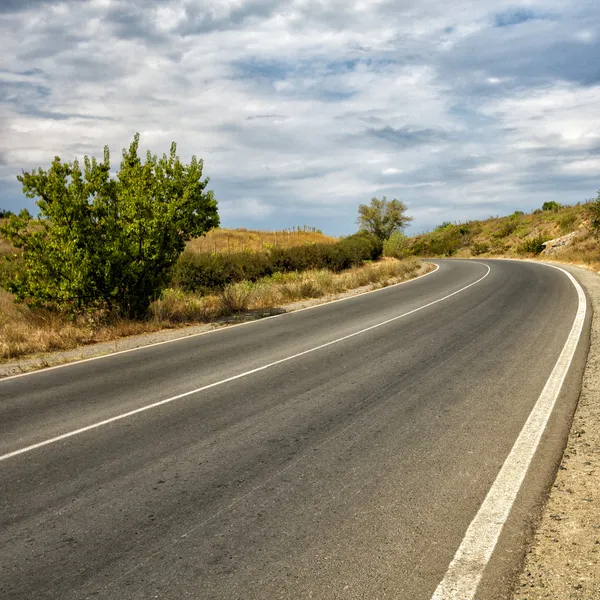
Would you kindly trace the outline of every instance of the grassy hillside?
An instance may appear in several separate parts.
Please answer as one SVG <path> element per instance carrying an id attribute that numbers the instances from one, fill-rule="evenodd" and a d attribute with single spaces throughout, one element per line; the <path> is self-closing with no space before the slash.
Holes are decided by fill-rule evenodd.
<path id="1" fill-rule="evenodd" d="M 336 243 L 339 239 L 311 230 L 295 230 L 265 231 L 242 229 L 223 229 L 219 228 L 208 232 L 206 236 L 191 240 L 187 245 L 186 250 L 198 253 L 202 252 L 230 254 L 248 251 L 257 252 L 275 247 L 285 248 L 317 243 Z M 0 257 L 14 251 L 11 245 L 0 236 Z M 5 221 L 0 218 L 0 225 Z"/>
<path id="2" fill-rule="evenodd" d="M 187 251 L 197 252 L 236 253 L 248 251 L 257 252 L 275 247 L 292 247 L 316 243 L 336 243 L 338 239 L 315 231 L 293 230 L 271 231 L 264 231 L 241 229 L 218 229 L 210 231 L 206 236 L 189 241 Z"/>
<path id="3" fill-rule="evenodd" d="M 529 214 L 525 214 L 518 211 L 509 216 L 459 223 L 444 223 L 431 232 L 409 238 L 410 252 L 420 256 L 456 256 L 460 257 L 481 256 L 527 256 L 538 255 L 544 250 L 542 243 L 575 232 L 573 244 L 552 250 L 552 255 L 558 259 L 565 258 L 574 259 L 573 255 L 574 251 L 581 251 L 589 259 L 598 260 L 598 244 L 589 231 L 588 213 L 586 203 L 570 206 L 557 206 L 547 210 L 538 209 Z"/>

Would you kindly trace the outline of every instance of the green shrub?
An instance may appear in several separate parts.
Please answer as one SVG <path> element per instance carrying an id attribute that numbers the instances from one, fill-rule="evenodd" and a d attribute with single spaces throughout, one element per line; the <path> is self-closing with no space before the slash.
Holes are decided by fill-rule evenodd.
<path id="1" fill-rule="evenodd" d="M 407 237 L 402 232 L 396 231 L 383 244 L 383 253 L 385 256 L 399 259 L 405 257 L 409 254 L 408 241 Z"/>
<path id="2" fill-rule="evenodd" d="M 517 220 L 508 219 L 501 226 L 493 235 L 493 237 L 498 238 L 504 238 L 508 237 L 515 232 L 519 225 Z"/>
<path id="3" fill-rule="evenodd" d="M 443 222 L 435 228 L 435 231 L 442 231 L 448 228 L 453 226 L 452 222 L 448 221 L 445 221 Z"/>
<path id="4" fill-rule="evenodd" d="M 572 231 L 577 220 L 577 215 L 573 212 L 569 212 L 560 218 L 559 222 L 561 233 L 566 234 Z"/>
<path id="5" fill-rule="evenodd" d="M 249 282 L 241 282 L 228 285 L 220 292 L 219 297 L 225 314 L 239 313 L 247 310 L 251 301 L 252 293 L 252 284 Z"/>
<path id="6" fill-rule="evenodd" d="M 562 205 L 555 201 L 548 201 L 543 203 L 542 207 L 542 211 L 558 212 L 562 207 Z"/>
<path id="7" fill-rule="evenodd" d="M 490 247 L 488 243 L 482 242 L 474 242 L 470 247 L 471 253 L 476 256 L 484 254 L 490 252 Z"/>
<path id="8" fill-rule="evenodd" d="M 205 293 L 221 289 L 230 284 L 240 282 L 245 280 L 254 281 L 273 273 L 273 266 L 267 255 L 263 253 L 238 253 L 229 255 L 219 254 L 183 252 L 172 271 L 171 285 L 184 290 Z"/>
<path id="9" fill-rule="evenodd" d="M 8 288 L 21 301 L 27 300 L 39 306 L 76 312 L 97 307 L 117 310 L 126 317 L 144 317 L 150 303 L 166 285 L 169 273 L 188 240 L 201 235 L 219 224 L 216 202 L 211 191 L 205 190 L 209 179 L 202 179 L 203 163 L 194 156 L 188 165 L 182 163 L 176 153 L 176 145 L 172 143 L 169 156 L 158 157 L 148 152 L 143 162 L 138 155 L 139 137 L 137 133 L 128 150 L 124 150 L 119 172 L 115 178 L 111 173 L 109 150 L 105 147 L 103 163 L 85 157 L 83 166 L 77 161 L 63 164 L 57 156 L 47 171 L 40 169 L 17 176 L 27 197 L 36 199 L 40 216 L 34 221 L 25 210 L 0 227 L 0 231 L 13 246 L 22 250 L 26 269 L 8 283 Z"/>
<path id="10" fill-rule="evenodd" d="M 189 291 L 205 294 L 217 290 L 222 290 L 228 285 L 245 281 L 256 281 L 261 278 L 276 274 L 324 269 L 339 272 L 361 264 L 368 260 L 374 260 L 381 256 L 382 244 L 373 234 L 360 233 L 348 237 L 335 244 L 313 244 L 286 248 L 274 247 L 267 253 L 239 253 L 230 255 L 186 252 L 182 254 L 173 269 L 171 282 L 173 286 Z"/>
<path id="11" fill-rule="evenodd" d="M 538 234 L 538 235 L 529 239 L 525 240 L 518 246 L 517 250 L 519 254 L 537 254 L 541 253 L 544 249 L 544 243 L 550 239 L 542 234 Z"/>

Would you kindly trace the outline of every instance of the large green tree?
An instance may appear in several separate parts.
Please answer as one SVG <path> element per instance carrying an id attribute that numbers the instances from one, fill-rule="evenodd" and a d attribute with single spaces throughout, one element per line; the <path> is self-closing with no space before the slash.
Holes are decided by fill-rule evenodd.
<path id="1" fill-rule="evenodd" d="M 88 308 L 106 308 L 131 317 L 143 317 L 150 302 L 166 283 L 170 269 L 190 238 L 202 235 L 220 223 L 213 192 L 205 189 L 210 179 L 202 178 L 203 162 L 193 157 L 188 165 L 182 163 L 176 153 L 176 143 L 171 144 L 170 154 L 160 158 L 148 152 L 143 162 L 138 155 L 139 133 L 125 151 L 116 177 L 111 175 L 109 150 L 106 146 L 102 163 L 85 156 L 83 170 L 78 161 L 63 163 L 57 156 L 47 171 L 25 172 L 18 177 L 27 196 L 36 199 L 40 214 L 36 220 L 24 213 L 12 217 L 2 228 L 2 232 L 13 245 L 23 250 L 24 268 L 8 284 L 19 300 L 47 307 L 76 311 Z"/>
<path id="2" fill-rule="evenodd" d="M 401 232 L 412 219 L 406 213 L 407 208 L 406 204 L 396 199 L 388 200 L 385 196 L 381 199 L 373 197 L 369 205 L 365 204 L 359 205 L 357 222 L 362 230 L 367 231 L 373 234 L 382 241 L 387 240 L 395 232 Z"/>

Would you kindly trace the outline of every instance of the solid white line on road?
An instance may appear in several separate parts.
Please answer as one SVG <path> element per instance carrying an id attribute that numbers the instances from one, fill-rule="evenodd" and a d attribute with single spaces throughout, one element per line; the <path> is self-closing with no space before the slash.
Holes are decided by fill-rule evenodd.
<path id="1" fill-rule="evenodd" d="M 506 522 L 554 407 L 571 364 L 577 347 L 586 317 L 586 299 L 584 291 L 572 275 L 563 269 L 546 264 L 565 273 L 576 289 L 579 301 L 578 309 L 571 330 L 557 362 L 544 388 L 492 486 L 479 510 L 469 527 L 445 575 L 432 596 L 432 600 L 473 600 L 485 569 L 492 555 L 503 527 Z"/>
<path id="2" fill-rule="evenodd" d="M 91 357 L 40 369 L 25 373 L 18 374 L 5 377 L 0 377 L 0 384 L 5 381 L 34 375 L 93 361 L 109 358 L 117 355 L 134 352 L 157 346 L 169 344 L 221 331 L 225 329 L 229 330 L 238 327 L 251 325 L 305 311 L 325 307 L 335 303 L 346 301 L 406 284 L 411 283 L 439 271 L 439 265 L 434 264 L 434 269 L 420 276 L 382 288 L 367 291 L 359 294 L 324 302 L 323 303 L 294 310 L 254 320 L 223 327 L 218 326 L 214 329 L 188 335 L 183 335 L 175 338 L 131 348 Z"/>
<path id="3" fill-rule="evenodd" d="M 488 276 L 491 270 L 489 266 L 479 262 L 488 270 L 483 276 L 470 284 L 450 294 L 412 310 L 361 330 L 301 352 L 239 374 L 198 388 L 112 417 L 40 442 L 22 448 L 0 456 L 0 461 L 2 461 L 75 436 L 150 410 L 189 396 L 242 378 L 325 348 L 373 330 L 398 320 L 441 302 L 458 294 L 470 288 L 480 282 Z"/>

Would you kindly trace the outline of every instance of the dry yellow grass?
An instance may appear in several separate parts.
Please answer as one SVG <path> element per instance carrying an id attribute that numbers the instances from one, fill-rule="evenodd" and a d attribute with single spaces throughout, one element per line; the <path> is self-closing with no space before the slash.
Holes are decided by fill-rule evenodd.
<path id="1" fill-rule="evenodd" d="M 296 301 L 327 296 L 364 286 L 381 287 L 390 283 L 414 277 L 421 267 L 420 261 L 414 258 L 404 260 L 384 259 L 378 262 L 354 268 L 338 274 L 325 270 L 316 270 L 299 273 L 276 274 L 254 282 L 242 282 L 229 285 L 218 295 L 200 297 L 193 294 L 171 289 L 165 291 L 161 299 L 153 303 L 150 310 L 156 319 L 168 319 L 172 322 L 193 322 L 204 321 L 235 313 L 273 308 Z"/>
<path id="2" fill-rule="evenodd" d="M 264 231 L 240 229 L 215 229 L 208 232 L 205 236 L 191 240 L 187 245 L 187 250 L 194 252 L 225 253 L 234 253 L 247 251 L 258 252 L 274 247 L 289 247 L 317 243 L 336 243 L 339 239 L 316 232 L 308 231 Z"/>
<path id="3" fill-rule="evenodd" d="M 548 255 L 543 254 L 538 256 L 539 260 L 553 260 L 570 264 L 581 265 L 596 272 L 600 273 L 600 248 L 598 240 L 590 234 L 588 234 L 579 239 L 572 245 L 558 249 L 556 253 Z"/>
<path id="4" fill-rule="evenodd" d="M 44 310 L 32 309 L 25 305 L 14 303 L 12 294 L 0 289 L 0 360 L 16 358 L 30 354 L 69 349 L 96 342 L 113 340 L 129 335 L 156 330 L 156 324 L 151 322 L 141 322 L 113 319 L 110 324 L 99 324 L 82 318 L 70 319 L 62 315 Z"/>
<path id="5" fill-rule="evenodd" d="M 314 271 L 273 276 L 253 283 L 246 282 L 230 285 L 219 295 L 201 297 L 171 289 L 166 290 L 160 299 L 151 305 L 151 319 L 142 322 L 117 319 L 96 322 L 90 318 L 70 319 L 61 315 L 15 303 L 11 294 L 0 289 L 0 360 L 7 360 L 46 352 L 69 349 L 97 342 L 114 340 L 130 335 L 144 333 L 196 323 L 206 323 L 224 316 L 240 312 L 274 308 L 293 301 L 325 296 L 367 285 L 378 287 L 413 277 L 419 272 L 421 263 L 416 259 L 398 261 L 393 258 L 384 260 L 336 274 L 326 271 Z"/>
<path id="6" fill-rule="evenodd" d="M 248 251 L 255 252 L 266 250 L 273 247 L 289 247 L 317 243 L 337 243 L 339 239 L 314 231 L 299 231 L 295 230 L 267 231 L 240 229 L 218 229 L 210 230 L 205 236 L 190 240 L 185 248 L 191 252 L 228 253 L 235 253 Z M 0 256 L 16 251 L 7 241 L 0 236 Z"/>

